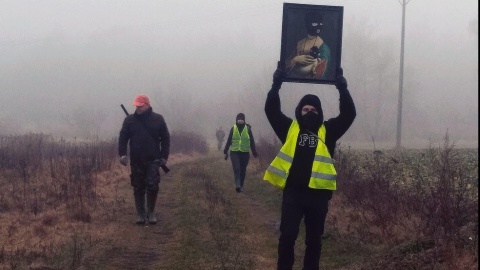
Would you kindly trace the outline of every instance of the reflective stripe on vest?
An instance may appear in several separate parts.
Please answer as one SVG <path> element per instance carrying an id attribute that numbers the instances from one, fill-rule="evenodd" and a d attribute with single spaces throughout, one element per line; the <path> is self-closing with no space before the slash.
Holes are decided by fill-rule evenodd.
<path id="1" fill-rule="evenodd" d="M 230 151 L 232 151 L 249 152 L 250 148 L 250 137 L 248 133 L 248 128 L 246 124 L 243 129 L 241 135 L 239 132 L 237 125 L 234 125 L 233 127 L 232 142 L 230 147 Z"/>
<path id="2" fill-rule="evenodd" d="M 323 123 L 318 132 L 318 138 L 315 156 L 312 166 L 312 171 L 308 186 L 313 189 L 321 189 L 336 190 L 336 176 L 337 174 L 331 157 L 325 144 L 326 130 Z M 270 165 L 264 175 L 264 180 L 269 182 L 273 185 L 282 189 L 285 187 L 289 172 L 295 152 L 300 128 L 297 121 L 293 121 L 288 132 L 286 141 L 275 158 Z"/>

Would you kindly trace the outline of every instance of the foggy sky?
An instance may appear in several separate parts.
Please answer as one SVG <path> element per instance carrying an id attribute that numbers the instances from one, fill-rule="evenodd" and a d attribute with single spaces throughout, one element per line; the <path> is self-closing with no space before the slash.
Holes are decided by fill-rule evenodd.
<path id="1" fill-rule="evenodd" d="M 280 52 L 283 1 L 272 0 L 138 1 L 93 0 L 89 1 L 29 1 L 7 0 L 0 3 L 0 134 L 35 132 L 51 133 L 58 136 L 100 136 L 105 138 L 117 136 L 124 116 L 119 105 L 124 104 L 133 113 L 132 99 L 141 92 L 150 96 L 154 110 L 163 114 L 171 130 L 193 130 L 213 138 L 216 127 L 230 128 L 238 112 L 244 112 L 248 123 L 252 124 L 256 136 L 274 135 L 264 115 L 263 107 Z M 404 105 L 403 132 L 406 144 L 421 140 L 440 140 L 447 130 L 454 140 L 478 144 L 478 3 L 474 0 L 451 1 L 445 0 L 409 0 L 406 10 Z M 300 3 L 344 6 L 342 66 L 357 107 L 357 121 L 341 140 L 368 142 L 372 136 L 384 136 L 394 143 L 400 48 L 401 6 L 398 0 L 339 0 L 335 1 L 305 1 Z M 326 118 L 338 115 L 338 93 L 333 85 L 315 85 L 286 82 L 281 89 L 282 110 L 292 118 L 297 101 L 307 92 L 320 95 Z M 383 50 L 390 55 L 390 74 L 385 89 L 360 86 L 357 57 L 370 64 L 379 61 Z M 377 115 L 382 115 L 381 124 L 393 127 L 379 132 L 373 131 L 367 111 L 378 107 Z M 372 44 L 371 49 L 360 51 L 353 39 L 365 37 Z M 367 95 L 381 95 L 391 102 L 364 100 Z M 422 132 L 415 132 L 418 126 L 423 126 Z M 380 107 L 382 102 L 395 105 Z"/>

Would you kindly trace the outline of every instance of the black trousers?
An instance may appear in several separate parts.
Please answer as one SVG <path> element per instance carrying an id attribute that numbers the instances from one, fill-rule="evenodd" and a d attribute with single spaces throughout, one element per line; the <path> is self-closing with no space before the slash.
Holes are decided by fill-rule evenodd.
<path id="1" fill-rule="evenodd" d="M 131 185 L 134 190 L 134 195 L 145 195 L 145 193 L 157 194 L 159 190 L 160 176 L 159 170 L 159 166 L 157 163 L 149 162 L 138 162 L 131 164 Z"/>
<path id="2" fill-rule="evenodd" d="M 230 151 L 230 158 L 231 160 L 234 173 L 234 179 L 236 187 L 237 188 L 243 188 L 245 178 L 246 174 L 246 169 L 249 162 L 250 155 L 249 152 L 244 152 Z"/>
<path id="3" fill-rule="evenodd" d="M 318 270 L 320 261 L 322 244 L 321 237 L 324 232 L 324 228 L 326 217 L 328 210 L 328 203 L 332 196 L 332 191 L 326 190 L 300 189 L 287 188 L 283 192 L 283 196 L 281 212 L 281 219 L 280 230 L 281 234 L 279 239 L 277 264 L 278 270 L 291 270 L 294 263 L 294 248 L 302 218 L 304 218 L 305 229 L 306 233 L 305 238 L 305 243 L 306 247 L 304 257 L 303 270 Z"/>

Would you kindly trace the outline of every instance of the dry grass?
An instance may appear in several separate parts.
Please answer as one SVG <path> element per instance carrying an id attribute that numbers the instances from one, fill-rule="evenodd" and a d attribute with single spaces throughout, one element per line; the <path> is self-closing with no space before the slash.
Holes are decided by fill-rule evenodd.
<path id="1" fill-rule="evenodd" d="M 68 142 L 62 139 L 56 140 L 49 136 L 40 134 L 27 134 L 25 136 L 0 137 L 0 269 L 40 269 L 47 266 L 59 269 L 75 269 L 81 266 L 84 259 L 99 246 L 109 242 L 116 231 L 117 222 L 120 216 L 131 209 L 130 197 L 129 182 L 129 168 L 120 166 L 117 161 L 116 148 L 116 141 Z M 190 160 L 199 155 L 194 152 L 189 155 L 173 154 L 168 163 L 173 165 Z"/>
<path id="2" fill-rule="evenodd" d="M 248 168 L 244 194 L 235 193 L 230 161 L 224 161 L 220 152 L 205 154 L 172 154 L 168 164 L 173 171 L 162 178 L 159 202 L 159 226 L 145 227 L 133 225 L 134 214 L 128 167 L 122 167 L 116 162 L 115 143 L 102 145 L 91 143 L 70 144 L 62 141 L 53 146 L 47 137 L 27 137 L 0 140 L 0 269 L 260 269 L 275 269 L 281 192 L 261 180 L 266 167 L 278 150 L 278 144 L 265 142 L 259 143 L 258 152 L 265 158 L 252 159 Z M 325 232 L 322 269 L 478 269 L 478 150 L 457 150 L 447 143 L 440 147 L 421 150 L 389 151 L 360 151 L 339 147 L 336 159 L 339 176 L 339 189 L 332 199 Z M 303 228 L 297 241 L 296 262 L 301 262 L 303 254 Z"/>

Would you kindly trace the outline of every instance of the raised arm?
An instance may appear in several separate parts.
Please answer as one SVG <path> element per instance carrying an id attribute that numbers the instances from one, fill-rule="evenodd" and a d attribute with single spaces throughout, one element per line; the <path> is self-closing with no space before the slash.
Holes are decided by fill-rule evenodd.
<path id="1" fill-rule="evenodd" d="M 279 92 L 285 76 L 284 70 L 278 67 L 273 76 L 273 83 L 271 89 L 268 93 L 265 105 L 265 111 L 267 118 L 273 129 L 276 134 L 283 144 L 285 142 L 288 130 L 293 120 L 282 113 Z"/>
<path id="2" fill-rule="evenodd" d="M 348 85 L 346 80 L 343 76 L 343 70 L 340 69 L 339 75 L 337 78 L 335 85 L 339 92 L 339 110 L 340 112 L 338 116 L 330 119 L 325 123 L 327 128 L 327 144 L 331 147 L 335 144 L 338 139 L 349 129 L 353 122 L 356 117 L 356 109 L 352 98 L 348 89 Z"/>

